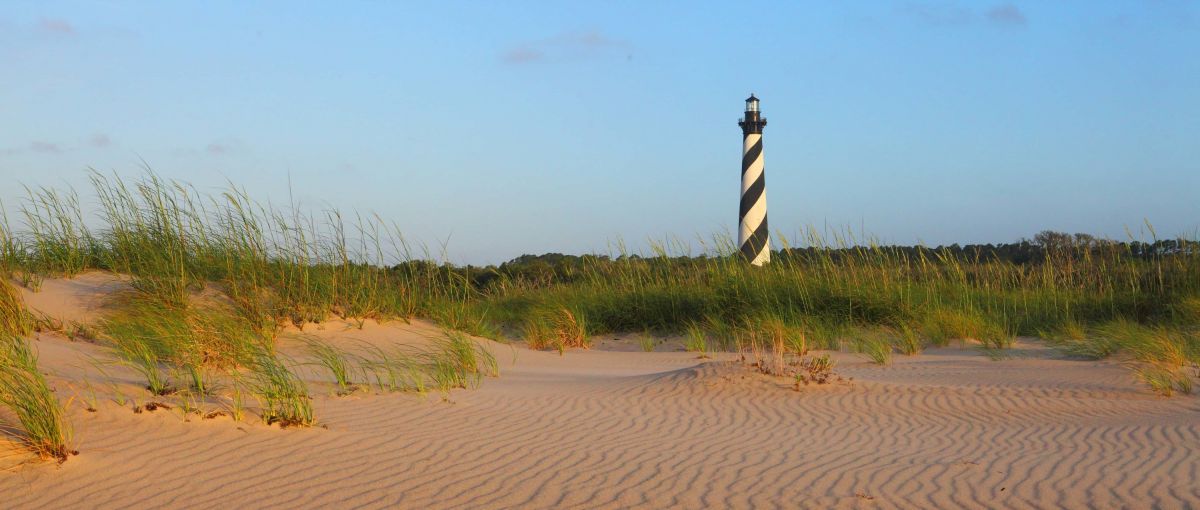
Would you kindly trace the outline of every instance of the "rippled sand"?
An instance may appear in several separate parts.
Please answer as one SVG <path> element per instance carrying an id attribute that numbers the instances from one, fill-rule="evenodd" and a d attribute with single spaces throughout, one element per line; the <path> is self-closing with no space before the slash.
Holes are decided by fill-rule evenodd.
<path id="1" fill-rule="evenodd" d="M 35 343 L 62 399 L 81 394 L 85 376 L 101 396 L 98 412 L 86 412 L 77 399 L 70 408 L 81 454 L 61 466 L 29 465 L 0 474 L 0 508 L 247 507 L 538 508 L 825 508 L 832 507 L 899 508 L 1177 508 L 1200 507 L 1200 397 L 1161 398 L 1143 389 L 1120 363 L 1061 359 L 1034 341 L 1019 342 L 1013 359 L 992 361 L 970 348 L 937 349 L 878 368 L 851 354 L 837 353 L 839 374 L 853 378 L 853 384 L 791 389 L 786 382 L 751 373 L 725 356 L 703 361 L 688 353 L 569 351 L 566 356 L 489 343 L 501 362 L 502 377 L 485 381 L 481 389 L 427 397 L 364 392 L 338 398 L 316 373 L 310 373 L 319 420 L 328 428 L 283 429 L 225 418 L 185 421 L 175 410 L 137 414 L 108 400 L 112 383 L 135 394 L 136 377 L 115 369 L 106 380 L 91 368 L 85 356 L 104 357 L 104 350 L 94 345 L 45 334 Z M 420 343 L 437 328 L 417 322 L 369 325 L 361 331 L 336 322 L 315 333 L 335 343 Z M 93 274 L 78 282 L 52 282 L 30 303 L 86 321 L 95 311 L 88 294 L 114 282 Z"/>

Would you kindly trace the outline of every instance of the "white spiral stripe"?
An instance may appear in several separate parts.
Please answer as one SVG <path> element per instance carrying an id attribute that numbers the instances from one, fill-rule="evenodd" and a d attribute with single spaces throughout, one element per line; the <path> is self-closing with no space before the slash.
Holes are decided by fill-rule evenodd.
<path id="1" fill-rule="evenodd" d="M 739 248 L 743 247 L 764 222 L 767 214 L 766 191 L 764 186 L 762 192 L 746 213 L 739 218 Z M 741 184 L 741 197 L 745 197 L 752 186 L 764 175 L 764 162 L 763 151 L 760 150 L 758 156 L 743 169 Z M 758 249 L 751 260 L 752 264 L 757 266 L 769 262 L 770 256 L 770 243 L 769 236 L 763 242 L 763 246 L 754 246 Z M 743 152 L 744 157 L 761 141 L 761 134 L 754 133 L 744 135 Z"/>

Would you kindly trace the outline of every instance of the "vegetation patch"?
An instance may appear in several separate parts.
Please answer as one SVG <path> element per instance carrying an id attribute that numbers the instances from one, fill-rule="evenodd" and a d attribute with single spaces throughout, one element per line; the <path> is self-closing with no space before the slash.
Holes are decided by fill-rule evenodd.
<path id="1" fill-rule="evenodd" d="M 886 363 L 892 353 L 914 354 L 928 345 L 975 342 L 991 357 L 1004 357 L 1016 336 L 1060 331 L 1055 344 L 1075 355 L 1100 358 L 1122 352 L 1141 362 L 1175 369 L 1196 361 L 1196 332 L 1200 318 L 1200 242 L 1188 238 L 1114 240 L 1052 232 L 1000 245 L 896 246 L 846 232 L 810 228 L 800 232 L 795 243 L 783 237 L 768 266 L 752 267 L 738 256 L 736 242 L 726 235 L 700 241 L 700 254 L 692 254 L 690 244 L 671 240 L 652 244 L 647 254 L 632 253 L 621 244 L 607 255 L 526 255 L 500 265 L 481 267 L 439 263 L 429 249 L 409 245 L 394 226 L 377 217 L 328 211 L 308 214 L 292 204 L 277 208 L 257 202 L 236 186 L 214 196 L 148 172 L 136 180 L 91 173 L 93 201 L 49 188 L 29 189 L 20 207 L 21 231 L 13 230 L 4 215 L 0 228 L 0 330 L 25 335 L 34 325 L 14 302 L 9 277 L 35 289 L 41 278 L 98 269 L 129 275 L 142 308 L 101 328 L 131 366 L 139 367 L 155 392 L 175 387 L 203 394 L 213 369 L 253 365 L 257 355 L 247 346 L 262 345 L 268 350 L 283 324 L 302 328 L 336 316 L 361 326 L 366 322 L 426 317 L 449 329 L 495 338 L 503 328 L 521 333 L 534 349 L 587 348 L 589 334 L 644 331 L 687 335 L 689 348 L 701 354 L 718 349 L 770 353 L 840 348 L 845 341 L 877 363 Z M 411 364 L 440 368 L 439 384 L 459 385 L 449 363 L 422 355 Z M 877 331 L 884 339 L 853 340 L 862 329 Z M 80 203 L 99 203 L 97 214 L 85 216 Z M 697 324 L 712 342 L 698 343 Z M 171 345 L 148 339 L 161 332 Z M 165 366 L 178 369 L 173 382 Z M 218 299 L 196 301 L 208 292 Z"/>
<path id="2" fill-rule="evenodd" d="M 813 356 L 802 358 L 797 365 L 798 369 L 794 375 L 796 382 L 796 389 L 798 390 L 801 384 L 805 385 L 814 384 L 820 385 L 829 383 L 833 377 L 838 377 L 832 371 L 836 364 L 827 353 L 820 356 Z"/>

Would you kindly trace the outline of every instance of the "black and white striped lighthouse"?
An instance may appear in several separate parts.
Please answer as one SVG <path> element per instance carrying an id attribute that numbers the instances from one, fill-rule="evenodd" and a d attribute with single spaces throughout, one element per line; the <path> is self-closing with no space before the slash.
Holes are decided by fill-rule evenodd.
<path id="1" fill-rule="evenodd" d="M 752 94 L 746 101 L 746 108 L 743 119 L 738 122 L 743 131 L 743 152 L 741 176 L 741 197 L 739 213 L 739 247 L 741 255 L 753 265 L 759 266 L 770 262 L 770 248 L 767 212 L 762 136 L 763 129 L 767 123 L 766 118 L 761 116 L 758 99 Z"/>

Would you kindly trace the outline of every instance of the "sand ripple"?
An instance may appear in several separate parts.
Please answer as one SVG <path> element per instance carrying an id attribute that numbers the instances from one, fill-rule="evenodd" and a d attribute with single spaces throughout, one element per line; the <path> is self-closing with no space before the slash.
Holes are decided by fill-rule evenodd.
<path id="1" fill-rule="evenodd" d="M 1031 508 L 1200 507 L 1200 398 L 1158 399 L 1133 383 L 1126 370 L 1113 364 L 1039 358 L 993 362 L 973 352 L 948 350 L 900 360 L 883 369 L 843 356 L 842 373 L 855 378 L 854 384 L 789 390 L 785 384 L 748 373 L 724 361 L 702 363 L 685 353 L 572 352 L 565 356 L 520 350 L 501 378 L 488 380 L 481 390 L 453 392 L 449 402 L 403 395 L 318 396 L 317 409 L 328 429 L 282 430 L 224 420 L 183 422 L 177 414 L 135 414 L 110 404 L 97 413 L 75 413 L 82 454 L 60 468 L 40 467 L 0 476 L 1 506 L 14 508 L 249 507 L 552 508 L 817 508 L 840 507 L 919 508 Z"/>

